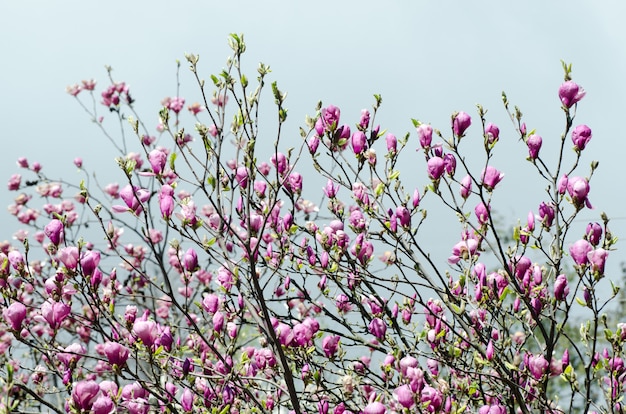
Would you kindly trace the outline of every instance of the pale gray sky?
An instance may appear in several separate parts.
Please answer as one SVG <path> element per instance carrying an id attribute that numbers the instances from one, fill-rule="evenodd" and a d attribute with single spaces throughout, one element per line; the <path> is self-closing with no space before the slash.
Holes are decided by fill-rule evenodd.
<path id="1" fill-rule="evenodd" d="M 286 132 L 296 140 L 305 114 L 312 114 L 318 100 L 341 106 L 343 120 L 356 123 L 361 109 L 371 105 L 373 92 L 382 94 L 384 102 L 378 121 L 398 136 L 412 130 L 411 116 L 445 129 L 451 112 L 462 109 L 473 115 L 476 146 L 481 147 L 474 104 L 482 102 L 501 129 L 501 144 L 494 165 L 506 172 L 500 210 L 507 219 L 522 218 L 545 197 L 528 191 L 523 147 L 518 143 L 500 102 L 500 92 L 505 89 L 511 101 L 522 108 L 529 128 L 535 128 L 544 137 L 544 154 L 554 148 L 564 126 L 556 91 L 562 81 L 561 58 L 574 64 L 573 78 L 587 90 L 587 96 L 579 106 L 577 122 L 590 125 L 594 135 L 581 164 L 588 166 L 592 159 L 600 159 L 600 168 L 592 184 L 591 201 L 597 208 L 584 216 L 596 220 L 601 210 L 614 217 L 613 232 L 626 237 L 626 217 L 623 179 L 626 175 L 623 117 L 626 29 L 623 23 L 626 4 L 620 1 L 406 1 L 235 1 L 227 2 L 193 1 L 18 1 L 0 3 L 0 52 L 2 59 L 0 94 L 3 99 L 0 138 L 5 145 L 0 170 L 0 179 L 5 180 L 16 170 L 15 160 L 19 155 L 42 162 L 48 173 L 76 180 L 73 157 L 83 156 L 86 166 L 104 172 L 115 169 L 113 149 L 64 90 L 65 86 L 92 77 L 105 86 L 104 64 L 113 65 L 116 79 L 130 84 L 140 112 L 155 122 L 161 98 L 175 94 L 175 59 L 184 60 L 184 52 L 199 53 L 205 75 L 219 71 L 229 53 L 226 41 L 229 32 L 245 33 L 250 73 L 260 60 L 270 65 L 281 89 L 288 92 L 289 121 Z M 183 94 L 190 103 L 198 96 L 183 64 Z M 8 205 L 14 195 L 1 191 L 0 205 Z M 10 220 L 9 229 L 0 239 L 9 238 L 15 226 Z M 621 262 L 622 252 L 611 257 L 612 264 Z M 586 176 L 588 167 L 578 171 Z"/>

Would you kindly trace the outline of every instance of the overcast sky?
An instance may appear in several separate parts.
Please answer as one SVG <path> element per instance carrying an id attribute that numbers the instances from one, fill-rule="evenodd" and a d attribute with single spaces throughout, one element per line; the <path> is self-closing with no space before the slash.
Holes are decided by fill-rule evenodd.
<path id="1" fill-rule="evenodd" d="M 527 188 L 523 149 L 506 117 L 499 98 L 502 90 L 523 110 L 528 125 L 543 136 L 546 150 L 554 149 L 562 131 L 563 119 L 556 92 L 563 79 L 560 59 L 573 63 L 573 78 L 587 90 L 587 96 L 579 106 L 577 123 L 586 123 L 593 129 L 593 139 L 581 164 L 588 166 L 592 159 L 600 159 L 600 168 L 592 183 L 591 202 L 598 207 L 583 218 L 597 220 L 601 210 L 615 218 L 612 228 L 617 235 L 626 235 L 624 111 L 626 60 L 626 27 L 623 23 L 626 4 L 620 1 L 399 1 L 222 1 L 43 1 L 11 1 L 0 3 L 0 52 L 2 56 L 0 95 L 3 99 L 0 136 L 4 146 L 0 176 L 7 178 L 16 171 L 15 160 L 19 155 L 40 161 L 49 173 L 71 180 L 79 178 L 70 162 L 81 155 L 89 168 L 105 172 L 115 169 L 113 150 L 65 90 L 65 86 L 90 78 L 98 79 L 100 88 L 105 85 L 104 64 L 113 66 L 116 79 L 130 84 L 139 109 L 155 124 L 161 98 L 175 94 L 175 60 L 184 60 L 185 51 L 201 55 L 201 68 L 207 76 L 221 69 L 229 52 L 226 41 L 229 33 L 245 33 L 250 73 L 260 60 L 270 65 L 281 89 L 288 92 L 289 121 L 286 132 L 296 140 L 305 115 L 312 114 L 318 100 L 341 106 L 343 121 L 355 123 L 362 108 L 371 107 L 373 93 L 384 96 L 379 122 L 399 136 L 413 129 L 409 118 L 417 118 L 442 129 L 447 128 L 452 111 L 463 110 L 474 116 L 477 149 L 482 145 L 475 108 L 477 102 L 489 109 L 489 118 L 500 125 L 502 143 L 495 166 L 505 171 L 506 192 L 500 199 L 500 213 L 510 221 L 522 217 L 545 197 Z M 193 83 L 184 66 L 180 76 L 186 90 L 192 91 Z M 14 194 L 0 192 L 0 204 L 8 205 Z M 625 259 L 621 251 L 610 258 L 614 265 Z M 0 214 L 2 224 L 9 222 L 11 230 L 0 239 L 9 238 L 14 224 Z M 578 175 L 588 174 L 586 166 Z"/>

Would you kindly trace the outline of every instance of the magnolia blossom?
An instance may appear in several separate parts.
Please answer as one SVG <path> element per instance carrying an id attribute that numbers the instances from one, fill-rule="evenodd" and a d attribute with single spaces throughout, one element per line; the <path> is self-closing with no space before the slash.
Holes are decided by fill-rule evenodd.
<path id="1" fill-rule="evenodd" d="M 569 290 L 567 278 L 563 273 L 556 278 L 554 285 L 554 294 L 556 299 L 560 301 L 564 301 L 569 293 Z"/>
<path id="2" fill-rule="evenodd" d="M 565 81 L 560 87 L 558 93 L 560 99 L 563 105 L 567 108 L 569 108 L 581 100 L 586 94 L 583 88 L 582 89 L 579 85 L 572 81 Z"/>
<path id="3" fill-rule="evenodd" d="M 26 306 L 19 302 L 14 302 L 3 310 L 3 316 L 8 325 L 15 331 L 19 331 L 24 320 L 26 316 L 27 310 Z"/>
<path id="4" fill-rule="evenodd" d="M 587 258 L 591 267 L 592 271 L 600 275 L 604 274 L 605 263 L 608 256 L 609 252 L 602 248 L 598 248 L 587 253 Z"/>
<path id="5" fill-rule="evenodd" d="M 571 138 L 574 144 L 574 149 L 578 151 L 584 150 L 586 146 L 592 138 L 592 132 L 590 128 L 586 125 L 579 125 L 574 128 L 571 135 Z"/>
<path id="6" fill-rule="evenodd" d="M 589 263 L 588 255 L 593 249 L 593 247 L 587 240 L 581 239 L 570 246 L 569 251 L 572 258 L 577 265 L 581 266 Z"/>
<path id="7" fill-rule="evenodd" d="M 454 134 L 458 137 L 461 137 L 467 129 L 471 124 L 471 117 L 465 112 L 461 111 L 453 115 L 452 125 Z"/>
<path id="8" fill-rule="evenodd" d="M 90 411 L 100 392 L 100 388 L 98 384 L 94 381 L 88 380 L 90 381 L 80 381 L 73 386 L 72 395 L 72 400 L 75 406 L 82 412 L 86 412 Z"/>
<path id="9" fill-rule="evenodd" d="M 44 232 L 46 236 L 50 239 L 51 243 L 58 246 L 61 241 L 62 243 L 64 233 L 63 231 L 64 227 L 63 223 L 59 219 L 54 219 L 44 227 Z"/>
<path id="10" fill-rule="evenodd" d="M 426 124 L 422 124 L 417 127 L 418 138 L 422 148 L 428 148 L 431 146 L 432 140 L 433 129 L 431 125 Z"/>
<path id="11" fill-rule="evenodd" d="M 586 178 L 580 177 L 569 177 L 567 183 L 567 191 L 571 198 L 574 204 L 578 208 L 582 208 L 583 204 L 587 206 L 587 208 L 592 208 L 587 196 L 590 190 L 589 182 Z"/>
<path id="12" fill-rule="evenodd" d="M 428 175 L 432 180 L 436 180 L 440 179 L 443 174 L 445 170 L 445 163 L 443 158 L 435 156 L 430 158 L 427 162 L 427 169 Z"/>
<path id="13" fill-rule="evenodd" d="M 497 142 L 499 139 L 499 133 L 500 133 L 499 129 L 495 124 L 491 123 L 487 123 L 484 131 L 486 139 L 489 144 L 493 144 Z"/>
<path id="14" fill-rule="evenodd" d="M 529 158 L 533 160 L 537 158 L 542 145 L 542 137 L 538 135 L 534 134 L 532 135 L 531 135 L 527 138 L 526 143 L 528 147 L 529 153 Z"/>
<path id="15" fill-rule="evenodd" d="M 129 184 L 122 189 L 119 194 L 123 201 L 125 202 L 126 206 L 116 205 L 112 206 L 112 210 L 118 213 L 130 211 L 136 215 L 140 215 L 143 211 L 143 207 L 142 204 L 146 202 L 150 197 L 150 191 L 134 186 L 134 187 Z"/>
<path id="16" fill-rule="evenodd" d="M 504 174 L 499 171 L 495 168 L 491 166 L 487 166 L 482 172 L 481 176 L 482 184 L 488 191 L 492 191 L 495 187 L 503 178 Z"/>

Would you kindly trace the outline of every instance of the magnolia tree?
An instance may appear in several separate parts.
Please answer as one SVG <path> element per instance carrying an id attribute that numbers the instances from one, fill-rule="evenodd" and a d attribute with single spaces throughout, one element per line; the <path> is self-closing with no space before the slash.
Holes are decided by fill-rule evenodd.
<path id="1" fill-rule="evenodd" d="M 586 227 L 575 224 L 580 213 L 590 208 L 590 179 L 598 163 L 587 170 L 580 165 L 592 135 L 589 126 L 575 122 L 576 109 L 586 93 L 570 77 L 571 67 L 564 65 L 565 81 L 557 90 L 565 122 L 555 163 L 541 157 L 542 137 L 526 126 L 521 111 L 502 98 L 517 137 L 521 140 L 519 154 L 541 181 L 533 192 L 544 197 L 512 230 L 494 221 L 492 198 L 506 186 L 504 174 L 492 160 L 501 134 L 480 106 L 474 119 L 464 111 L 451 114 L 451 125 L 441 131 L 414 119 L 417 134 L 397 138 L 374 123 L 382 99 L 346 123 L 337 106 L 320 104 L 301 130 L 302 141 L 284 144 L 285 94 L 272 82 L 276 129 L 262 125 L 259 108 L 270 67 L 259 64 L 255 83 L 242 73 L 243 37 L 232 35 L 229 42 L 233 54 L 222 71 L 205 82 L 199 73 L 197 55 L 186 56 L 202 100 L 186 107 L 182 96 L 163 99 L 157 135 L 140 120 L 128 85 L 114 80 L 99 93 L 93 80 L 67 88 L 119 152 L 119 183 L 101 184 L 74 159 L 88 181 L 79 184 L 49 178 L 40 164 L 19 158 L 22 175 L 12 175 L 7 186 L 18 195 L 9 210 L 25 227 L 15 235 L 22 243 L 3 243 L 0 255 L 2 393 L 0 399 L 2 412 L 133 413 L 412 413 L 626 412 L 623 400 L 626 378 L 623 358 L 626 326 L 606 317 L 607 304 L 618 292 L 604 273 L 607 256 L 615 242 L 604 217 Z M 435 206 L 459 232 L 446 263 L 427 247 L 436 235 L 429 230 L 425 205 Z M 411 174 L 399 170 L 403 159 L 413 163 Z M 415 172 L 415 158 L 424 158 L 424 168 Z M 571 327 L 574 319 L 585 321 L 578 327 Z"/>

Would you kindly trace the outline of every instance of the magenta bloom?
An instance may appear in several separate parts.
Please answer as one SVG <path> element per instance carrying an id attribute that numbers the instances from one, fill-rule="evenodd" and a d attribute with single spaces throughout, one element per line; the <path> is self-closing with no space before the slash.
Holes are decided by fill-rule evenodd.
<path id="1" fill-rule="evenodd" d="M 588 252 L 587 257 L 590 265 L 593 272 L 601 275 L 604 274 L 604 269 L 606 260 L 608 257 L 609 252 L 602 248 L 599 248 Z"/>
<path id="2" fill-rule="evenodd" d="M 93 414 L 110 414 L 115 412 L 115 405 L 111 397 L 104 395 L 100 395 L 94 402 L 91 408 Z"/>
<path id="3" fill-rule="evenodd" d="M 409 385 L 404 384 L 394 390 L 394 393 L 399 403 L 405 408 L 411 408 L 415 403 L 414 398 L 414 394 Z"/>
<path id="4" fill-rule="evenodd" d="M 583 88 L 582 89 L 579 85 L 572 81 L 565 81 L 560 87 L 558 92 L 560 100 L 565 107 L 569 108 L 581 100 L 586 94 Z"/>
<path id="5" fill-rule="evenodd" d="M 3 310 L 3 316 L 8 325 L 15 331 L 19 331 L 26 316 L 27 310 L 26 306 L 19 302 L 13 302 L 12 304 Z"/>
<path id="6" fill-rule="evenodd" d="M 475 208 L 475 214 L 477 218 L 479 223 L 481 226 L 487 224 L 489 220 L 490 206 L 485 206 L 485 204 L 481 202 Z"/>
<path id="7" fill-rule="evenodd" d="M 569 293 L 569 290 L 567 278 L 563 273 L 556 278 L 554 285 L 554 294 L 556 299 L 560 301 L 564 301 Z"/>
<path id="8" fill-rule="evenodd" d="M 500 405 L 485 405 L 481 407 L 480 406 L 478 413 L 479 414 L 506 414 L 507 412 L 504 406 Z"/>
<path id="9" fill-rule="evenodd" d="M 128 359 L 129 353 L 129 349 L 122 345 L 118 343 L 114 342 L 106 342 L 103 347 L 104 353 L 108 360 L 109 364 L 116 365 L 120 367 L 124 365 Z"/>
<path id="10" fill-rule="evenodd" d="M 353 150 L 355 154 L 360 154 L 366 149 L 367 145 L 367 139 L 365 135 L 362 131 L 355 131 L 352 135 L 351 143 Z"/>
<path id="11" fill-rule="evenodd" d="M 174 192 L 173 188 L 169 185 L 166 184 L 161 187 L 159 194 L 159 205 L 161 213 L 163 218 L 168 219 L 170 218 L 174 210 L 174 197 L 173 199 Z"/>
<path id="12" fill-rule="evenodd" d="M 578 151 L 584 150 L 586 146 L 589 142 L 592 137 L 592 132 L 590 128 L 586 125 L 578 125 L 573 129 L 571 137 L 574 144 L 574 149 Z"/>
<path id="13" fill-rule="evenodd" d="M 363 410 L 363 414 L 385 414 L 387 411 L 385 407 L 381 402 L 375 401 L 376 402 L 369 403 Z"/>
<path id="14" fill-rule="evenodd" d="M 72 399 L 76 407 L 81 411 L 87 412 L 90 411 L 100 392 L 100 388 L 98 384 L 94 381 L 80 381 L 74 385 L 72 392 Z"/>
<path id="15" fill-rule="evenodd" d="M 548 229 L 552 226 L 555 216 L 555 209 L 553 205 L 542 202 L 539 207 L 539 217 L 541 220 L 543 226 Z"/>
<path id="16" fill-rule="evenodd" d="M 406 227 L 410 227 L 411 221 L 411 216 L 409 210 L 404 206 L 400 206 L 396 208 L 396 213 L 395 213 L 401 226 Z"/>
<path id="17" fill-rule="evenodd" d="M 538 135 L 534 134 L 528 137 L 526 143 L 528 147 L 529 153 L 529 157 L 533 160 L 537 158 L 542 145 L 542 137 Z"/>
<path id="18" fill-rule="evenodd" d="M 485 131 L 484 132 L 486 137 L 489 144 L 493 144 L 498 141 L 499 137 L 499 129 L 496 125 L 492 123 L 488 123 L 485 127 Z"/>
<path id="19" fill-rule="evenodd" d="M 600 242 L 602 236 L 603 230 L 600 224 L 596 222 L 597 223 L 590 223 L 587 225 L 586 232 L 587 239 L 593 246 L 597 246 Z"/>
<path id="20" fill-rule="evenodd" d="M 588 208 L 592 208 L 587 196 L 590 190 L 589 184 L 586 178 L 580 177 L 569 177 L 567 185 L 567 190 L 574 204 L 578 208 L 582 208 L 585 204 Z"/>
<path id="21" fill-rule="evenodd" d="M 322 109 L 321 114 L 322 123 L 324 130 L 330 132 L 334 131 L 337 127 L 340 119 L 340 109 L 332 104 L 327 107 Z"/>
<path id="22" fill-rule="evenodd" d="M 167 160 L 167 154 L 162 150 L 158 149 L 154 149 L 149 153 L 148 158 L 152 169 L 155 175 L 163 174 Z"/>
<path id="23" fill-rule="evenodd" d="M 159 334 L 158 329 L 156 322 L 152 321 L 136 320 L 133 326 L 133 331 L 146 347 L 151 347 L 155 342 Z"/>
<path id="24" fill-rule="evenodd" d="M 397 152 L 397 140 L 396 136 L 390 133 L 389 132 L 386 136 L 386 143 L 388 152 L 393 153 Z"/>
<path id="25" fill-rule="evenodd" d="M 418 136 L 420 144 L 422 148 L 428 148 L 431 146 L 433 130 L 432 126 L 427 124 L 421 124 L 417 129 Z"/>
<path id="26" fill-rule="evenodd" d="M 51 298 L 42 304 L 41 309 L 41 313 L 43 317 L 48 323 L 51 329 L 58 329 L 65 318 L 70 314 L 71 310 L 70 306 L 64 303 L 60 302 L 54 302 Z"/>
<path id="27" fill-rule="evenodd" d="M 82 271 L 85 276 L 92 276 L 94 272 L 99 264 L 101 258 L 100 251 L 89 250 L 84 252 L 80 260 Z"/>
<path id="28" fill-rule="evenodd" d="M 66 268 L 71 270 L 75 270 L 78 263 L 79 253 L 78 248 L 74 246 L 70 246 L 59 250 L 58 255 L 59 260 L 64 264 Z"/>
<path id="29" fill-rule="evenodd" d="M 576 264 L 580 266 L 584 265 L 589 263 L 588 255 L 593 249 L 593 247 L 587 240 L 581 239 L 570 246 L 569 251 L 572 258 Z"/>
<path id="30" fill-rule="evenodd" d="M 534 379 L 539 380 L 543 377 L 543 375 L 547 373 L 549 368 L 549 364 L 543 355 L 533 356 L 528 357 L 528 368 L 530 372 Z"/>
<path id="31" fill-rule="evenodd" d="M 187 412 L 191 412 L 193 409 L 194 395 L 193 393 L 190 389 L 186 388 L 185 389 L 182 394 L 181 401 L 181 405 L 183 409 Z"/>
<path id="32" fill-rule="evenodd" d="M 322 347 L 325 355 L 329 358 L 333 357 L 338 351 L 338 345 L 341 338 L 337 335 L 330 335 L 325 337 L 322 341 Z"/>
<path id="33" fill-rule="evenodd" d="M 471 124 L 471 117 L 465 112 L 461 111 L 453 115 L 453 122 L 452 120 L 453 131 L 456 136 L 459 137 L 463 136 L 464 133 Z"/>
<path id="34" fill-rule="evenodd" d="M 427 169 L 428 175 L 432 180 L 436 180 L 440 179 L 443 174 L 445 170 L 445 163 L 442 157 L 431 157 L 427 162 Z"/>
<path id="35" fill-rule="evenodd" d="M 50 240 L 53 244 L 58 246 L 63 240 L 64 230 L 63 232 L 64 227 L 62 222 L 57 219 L 53 219 L 50 223 L 46 225 L 44 229 L 44 233 Z"/>
<path id="36" fill-rule="evenodd" d="M 453 154 L 445 154 L 444 157 L 444 165 L 446 173 L 451 176 L 454 176 L 456 168 L 456 159 Z"/>
<path id="37" fill-rule="evenodd" d="M 195 271 L 198 267 L 198 258 L 197 254 L 193 248 L 189 248 L 185 253 L 182 260 L 184 268 L 189 272 L 191 272 Z"/>
<path id="38" fill-rule="evenodd" d="M 470 195 L 472 190 L 472 181 L 470 176 L 468 175 L 467 175 L 461 180 L 460 185 L 460 194 L 463 199 L 467 199 Z"/>
<path id="39" fill-rule="evenodd" d="M 122 189 L 119 194 L 123 201 L 125 202 L 126 206 L 115 205 L 111 207 L 113 211 L 118 213 L 130 211 L 137 215 L 141 214 L 143 211 L 142 203 L 146 202 L 150 197 L 150 193 L 148 190 L 137 187 L 133 187 L 129 184 Z"/>
<path id="40" fill-rule="evenodd" d="M 380 340 L 384 339 L 386 332 L 387 327 L 385 323 L 382 319 L 378 318 L 373 318 L 375 319 L 372 319 L 369 325 L 369 332 L 374 335 L 374 336 Z"/>
<path id="41" fill-rule="evenodd" d="M 499 171 L 495 168 L 491 166 L 487 166 L 482 172 L 481 177 L 483 185 L 488 191 L 492 191 L 495 187 L 503 178 L 504 174 Z"/>

